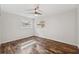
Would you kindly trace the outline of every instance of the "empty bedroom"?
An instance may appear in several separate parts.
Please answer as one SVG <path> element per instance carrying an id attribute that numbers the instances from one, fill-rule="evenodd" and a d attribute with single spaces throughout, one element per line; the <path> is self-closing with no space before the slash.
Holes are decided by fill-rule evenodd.
<path id="1" fill-rule="evenodd" d="M 79 54 L 79 5 L 77 4 L 0 4 L 0 54 Z"/>

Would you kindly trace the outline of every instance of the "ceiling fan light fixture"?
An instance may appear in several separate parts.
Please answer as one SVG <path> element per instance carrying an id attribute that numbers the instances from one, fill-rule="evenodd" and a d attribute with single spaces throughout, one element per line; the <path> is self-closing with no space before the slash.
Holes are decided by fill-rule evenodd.
<path id="1" fill-rule="evenodd" d="M 34 14 L 34 16 L 40 16 L 38 14 Z"/>

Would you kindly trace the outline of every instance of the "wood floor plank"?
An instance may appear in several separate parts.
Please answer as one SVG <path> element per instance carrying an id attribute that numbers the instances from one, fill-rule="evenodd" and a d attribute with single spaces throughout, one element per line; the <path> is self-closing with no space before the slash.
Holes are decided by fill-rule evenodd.
<path id="1" fill-rule="evenodd" d="M 78 47 L 68 44 L 56 41 L 49 39 L 39 37 L 35 36 L 31 36 L 31 37 L 21 39 L 14 41 L 9 42 L 1 44 L 0 49 L 0 53 L 3 54 L 78 54 L 79 52 L 79 51 Z"/>

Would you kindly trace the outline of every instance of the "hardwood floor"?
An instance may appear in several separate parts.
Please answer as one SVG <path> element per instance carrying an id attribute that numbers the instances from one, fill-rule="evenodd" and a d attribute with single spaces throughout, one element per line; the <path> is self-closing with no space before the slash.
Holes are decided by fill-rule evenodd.
<path id="1" fill-rule="evenodd" d="M 44 38 L 42 38 L 35 36 L 30 36 L 32 37 L 25 38 L 18 40 L 14 41 L 1 44 L 0 49 L 0 53 L 3 54 L 78 54 L 79 53 L 79 49 L 75 46 L 64 43 L 59 42 L 52 40 Z"/>

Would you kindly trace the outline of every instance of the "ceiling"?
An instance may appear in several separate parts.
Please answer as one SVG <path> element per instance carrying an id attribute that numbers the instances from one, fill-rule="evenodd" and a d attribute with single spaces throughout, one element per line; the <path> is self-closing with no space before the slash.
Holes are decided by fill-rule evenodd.
<path id="1" fill-rule="evenodd" d="M 38 9 L 42 10 L 43 15 L 48 15 L 60 13 L 65 12 L 69 10 L 73 9 L 77 6 L 74 4 L 40 4 L 39 6 L 41 7 Z M 1 4 L 1 10 L 7 12 L 16 14 L 26 16 L 28 11 L 26 10 L 31 9 L 33 9 L 37 6 L 34 4 Z"/>

